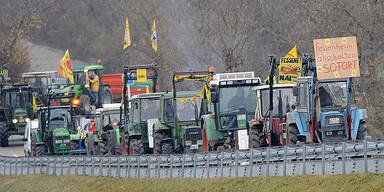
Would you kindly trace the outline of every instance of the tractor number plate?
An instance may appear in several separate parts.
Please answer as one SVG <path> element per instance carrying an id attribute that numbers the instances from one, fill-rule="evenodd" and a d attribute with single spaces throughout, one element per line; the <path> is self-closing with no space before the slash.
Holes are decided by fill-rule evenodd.
<path id="1" fill-rule="evenodd" d="M 339 122 L 339 118 L 337 117 L 335 118 L 330 118 L 329 120 L 329 124 L 338 124 Z"/>

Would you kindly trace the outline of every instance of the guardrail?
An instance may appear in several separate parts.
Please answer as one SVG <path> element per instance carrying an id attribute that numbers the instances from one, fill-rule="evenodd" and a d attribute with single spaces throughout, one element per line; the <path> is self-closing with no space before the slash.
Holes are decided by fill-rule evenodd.
<path id="1" fill-rule="evenodd" d="M 231 177 L 279 176 L 294 175 L 326 175 L 333 174 L 366 173 L 370 172 L 377 173 L 384 173 L 384 142 L 380 140 L 366 140 L 358 142 L 350 142 L 327 144 L 315 144 L 290 147 L 277 147 L 254 149 L 243 151 L 227 151 L 215 153 L 162 155 L 156 156 L 151 155 L 135 156 L 113 156 L 109 157 L 99 156 L 56 156 L 34 157 L 29 158 L 25 157 L 16 158 L 6 157 L 0 157 L 0 174 L 5 175 L 43 174 L 56 175 L 81 175 L 138 178 L 183 178 L 187 177 L 198 178 Z"/>

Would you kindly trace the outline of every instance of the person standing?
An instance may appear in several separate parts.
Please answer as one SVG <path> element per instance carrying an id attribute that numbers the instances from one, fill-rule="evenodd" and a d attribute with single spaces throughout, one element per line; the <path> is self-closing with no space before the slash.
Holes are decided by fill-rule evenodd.
<path id="1" fill-rule="evenodd" d="M 97 106 L 99 102 L 98 102 L 99 100 L 99 96 L 98 98 L 99 94 L 98 95 L 99 91 L 99 78 L 94 71 L 92 71 L 90 76 L 90 80 L 91 86 L 90 94 L 93 99 L 95 105 Z"/>

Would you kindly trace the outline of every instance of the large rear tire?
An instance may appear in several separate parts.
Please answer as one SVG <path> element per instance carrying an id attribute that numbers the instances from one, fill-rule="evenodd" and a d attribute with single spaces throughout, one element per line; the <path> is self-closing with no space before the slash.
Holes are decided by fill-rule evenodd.
<path id="1" fill-rule="evenodd" d="M 3 147 L 7 147 L 8 145 L 8 136 L 9 138 L 8 132 L 8 128 L 6 123 L 2 122 L 0 122 L 0 146 Z"/>
<path id="2" fill-rule="evenodd" d="M 365 123 L 364 122 L 360 122 L 356 138 L 358 140 L 363 140 L 367 134 L 367 130 L 365 126 Z"/>
<path id="3" fill-rule="evenodd" d="M 268 146 L 268 144 L 264 133 L 262 127 L 253 127 L 249 129 L 249 134 L 250 148 L 257 148 L 264 147 Z"/>

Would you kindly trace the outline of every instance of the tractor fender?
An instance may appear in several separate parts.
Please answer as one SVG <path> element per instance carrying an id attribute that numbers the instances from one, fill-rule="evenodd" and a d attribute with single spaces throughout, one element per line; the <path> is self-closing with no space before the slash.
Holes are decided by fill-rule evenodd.
<path id="1" fill-rule="evenodd" d="M 171 129 L 166 125 L 160 122 L 156 122 L 155 124 L 154 122 L 154 131 L 167 130 Z"/>
<path id="2" fill-rule="evenodd" d="M 365 109 L 355 109 L 351 110 L 351 115 L 352 123 L 351 121 L 352 138 L 353 140 L 356 139 L 360 123 L 366 123 L 366 121 L 368 117 L 367 113 Z"/>

